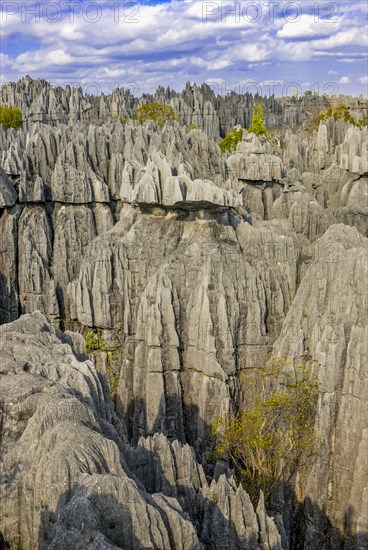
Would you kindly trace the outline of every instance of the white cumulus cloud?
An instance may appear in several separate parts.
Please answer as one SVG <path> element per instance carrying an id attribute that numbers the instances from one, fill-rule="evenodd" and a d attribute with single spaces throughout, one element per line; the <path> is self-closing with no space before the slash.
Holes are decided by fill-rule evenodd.
<path id="1" fill-rule="evenodd" d="M 2 38 L 1 51 L 6 57 L 1 60 L 7 77 L 15 80 L 27 73 L 34 77 L 42 77 L 52 81 L 89 83 L 97 81 L 105 89 L 134 80 L 141 90 L 161 84 L 180 87 L 188 80 L 202 82 L 215 76 L 224 80 L 228 86 L 249 78 L 264 88 L 267 81 L 299 82 L 328 80 L 327 75 L 338 74 L 330 69 L 340 62 L 349 63 L 349 79 L 347 91 L 360 82 L 359 76 L 364 73 L 364 56 L 366 52 L 364 21 L 365 4 L 356 0 L 340 0 L 336 22 L 325 19 L 333 9 L 325 10 L 320 3 L 320 13 L 318 18 L 304 1 L 298 3 L 303 15 L 292 23 L 282 11 L 287 0 L 279 0 L 275 17 L 271 18 L 266 2 L 259 2 L 259 20 L 250 20 L 256 14 L 251 10 L 236 17 L 230 13 L 230 4 L 233 9 L 238 2 L 229 0 L 224 18 L 223 2 L 204 3 L 200 0 L 172 0 L 156 5 L 136 4 L 128 9 L 121 3 L 99 0 L 102 15 L 94 22 L 89 21 L 96 12 L 83 10 L 82 3 L 72 2 L 75 11 L 71 20 L 65 7 L 61 21 L 50 22 L 41 17 L 40 21 L 31 18 L 22 23 L 20 12 L 7 17 L 0 31 Z M 309 72 L 313 62 L 313 77 Z M 110 9 L 118 4 L 119 10 Z M 240 9 L 245 5 L 240 2 Z"/>

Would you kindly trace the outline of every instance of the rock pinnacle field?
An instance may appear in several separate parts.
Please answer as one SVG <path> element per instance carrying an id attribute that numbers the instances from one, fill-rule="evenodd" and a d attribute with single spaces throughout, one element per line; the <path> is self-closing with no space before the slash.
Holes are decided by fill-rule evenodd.
<path id="1" fill-rule="evenodd" d="M 367 424 L 368 292 L 368 100 L 362 96 L 307 93 L 301 96 L 261 97 L 247 93 L 216 94 L 207 84 L 187 84 L 181 92 L 166 87 L 140 97 L 123 88 L 101 95 L 86 94 L 78 87 L 56 85 L 26 76 L 0 87 L 1 120 L 0 129 L 0 549 L 23 550 L 213 550 L 366 550 L 368 546 L 368 428 Z"/>

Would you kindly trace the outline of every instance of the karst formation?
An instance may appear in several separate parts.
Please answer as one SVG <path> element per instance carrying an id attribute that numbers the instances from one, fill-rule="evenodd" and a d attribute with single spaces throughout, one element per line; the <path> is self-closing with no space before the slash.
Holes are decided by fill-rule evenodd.
<path id="1" fill-rule="evenodd" d="M 215 95 L 208 86 L 187 85 L 181 93 L 160 87 L 153 96 L 136 97 L 124 89 L 102 96 L 84 96 L 80 88 L 53 88 L 45 81 L 26 78 L 0 88 L 0 104 L 14 104 L 23 111 L 23 128 L 0 130 L 0 548 L 39 550 L 200 550 L 365 550 L 368 543 L 367 313 L 368 309 L 368 127 L 330 118 L 316 125 L 314 116 L 335 102 L 347 104 L 350 112 L 361 119 L 368 118 L 368 100 L 361 98 L 320 96 L 255 98 L 248 94 Z M 266 505 L 263 493 L 253 502 L 226 460 L 209 461 L 212 423 L 220 415 L 233 415 L 245 404 L 249 390 L 241 375 L 266 365 L 271 357 L 280 357 L 290 367 L 301 364 L 320 383 L 315 421 L 316 449 L 308 464 L 280 489 L 271 506 Z M 218 143 L 233 127 L 249 128 L 254 101 L 263 100 L 268 138 L 245 131 L 234 152 L 222 153 Z M 151 120 L 142 124 L 130 117 L 144 100 L 171 104 L 179 119 L 161 127 Z"/>

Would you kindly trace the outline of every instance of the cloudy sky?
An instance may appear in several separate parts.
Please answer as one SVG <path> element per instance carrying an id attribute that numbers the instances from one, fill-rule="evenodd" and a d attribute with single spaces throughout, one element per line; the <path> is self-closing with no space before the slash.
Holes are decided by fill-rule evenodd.
<path id="1" fill-rule="evenodd" d="M 322 93 L 343 93 L 367 95 L 367 0 L 301 0 L 213 1 L 181 0 L 120 2 L 115 0 L 91 1 L 64 0 L 31 2 L 1 1 L 0 57 L 2 82 L 13 81 L 26 74 L 34 78 L 42 77 L 53 83 L 79 85 L 88 93 L 105 92 L 124 86 L 139 94 L 156 89 L 159 84 L 179 90 L 189 81 L 200 83 L 206 80 L 218 93 L 257 91 L 263 94 L 290 95 L 296 90 L 314 89 Z"/>

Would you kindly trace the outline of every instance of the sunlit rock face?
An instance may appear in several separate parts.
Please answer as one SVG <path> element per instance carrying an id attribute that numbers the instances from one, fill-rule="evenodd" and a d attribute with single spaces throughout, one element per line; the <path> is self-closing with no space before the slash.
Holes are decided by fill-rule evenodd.
<path id="1" fill-rule="evenodd" d="M 310 521 L 306 529 L 306 544 L 311 545 L 313 540 L 317 548 L 324 546 L 322 534 L 328 517 L 338 529 L 348 535 L 349 544 L 363 549 L 366 540 L 366 525 L 367 495 L 363 478 L 367 479 L 368 467 L 366 458 L 367 442 L 367 414 L 366 416 L 368 329 L 366 310 L 366 285 L 360 282 L 368 280 L 368 241 L 354 228 L 340 224 L 329 228 L 316 245 L 330 251 L 329 258 L 322 262 L 317 249 L 308 270 L 303 279 L 286 317 L 284 326 L 274 348 L 278 356 L 291 358 L 294 363 L 301 363 L 306 356 L 312 372 L 319 380 L 319 397 L 316 424 L 317 439 L 316 458 L 308 472 L 303 474 L 300 484 L 303 496 L 308 498 L 307 511 Z M 316 502 L 323 504 L 326 517 L 321 516 L 319 509 L 315 506 Z M 356 535 L 361 531 L 361 541 L 358 545 Z M 339 538 L 331 535 L 337 547 Z"/>
<path id="2" fill-rule="evenodd" d="M 0 328 L 8 340 L 29 332 L 40 347 L 25 348 L 22 358 L 38 356 L 30 372 L 11 366 L 2 377 L 17 395 L 19 376 L 31 389 L 16 400 L 30 399 L 29 413 L 11 425 L 13 453 L 6 458 L 9 473 L 31 439 L 38 442 L 26 460 L 38 460 L 40 470 L 18 480 L 26 489 L 23 503 L 12 493 L 14 507 L 6 522 L 6 536 L 14 532 L 17 510 L 28 510 L 22 533 L 11 534 L 11 541 L 20 548 L 34 548 L 40 531 L 45 532 L 44 548 L 83 548 L 92 532 L 101 548 L 127 547 L 228 548 L 266 548 L 291 547 L 296 536 L 305 549 L 327 549 L 326 537 L 334 534 L 333 544 L 364 548 L 366 492 L 365 485 L 366 420 L 365 409 L 366 327 L 365 302 L 367 215 L 367 131 L 332 119 L 310 132 L 301 132 L 298 125 L 307 119 L 306 99 L 266 100 L 265 121 L 282 133 L 268 139 L 245 132 L 235 151 L 223 155 L 217 143 L 235 125 L 249 126 L 253 97 L 217 98 L 205 87 L 187 87 L 179 94 L 159 89 L 153 98 L 171 102 L 181 121 L 159 128 L 153 123 L 114 120 L 114 115 L 130 116 L 139 100 L 122 91 L 100 98 L 82 96 L 81 90 L 51 88 L 46 82 L 27 79 L 0 89 L 0 101 L 16 103 L 28 117 L 22 131 L 0 129 L 0 324 L 16 321 L 21 315 L 40 311 L 55 324 L 83 332 L 99 328 L 107 342 L 120 341 L 121 353 L 95 370 L 86 358 L 81 337 L 59 335 L 40 314 Z M 255 512 L 247 496 L 228 476 L 209 484 L 195 459 L 205 448 L 211 423 L 218 415 L 236 412 L 245 400 L 240 374 L 266 364 L 272 353 L 305 365 L 321 381 L 316 428 L 320 444 L 317 459 L 298 477 L 294 492 L 305 503 L 304 516 L 293 524 L 284 520 L 290 509 L 286 496 L 276 517 L 277 528 L 265 514 L 263 502 Z M 88 472 L 88 479 L 78 474 L 72 489 L 62 490 L 63 476 L 44 520 L 40 495 L 33 496 L 33 479 L 47 468 L 56 475 L 58 446 L 65 447 L 71 470 Z M 55 411 L 66 406 L 68 419 L 44 420 L 35 395 L 48 395 L 55 376 Z M 75 416 L 78 427 L 60 436 L 50 432 L 46 439 L 34 433 L 39 423 L 72 422 Z M 100 373 L 112 365 L 117 376 L 113 411 Z M 130 528 L 114 537 L 104 510 L 106 504 L 113 517 L 123 515 Z M 195 474 L 183 484 L 190 486 L 183 497 L 180 487 L 186 463 Z M 150 474 L 156 453 L 164 465 L 162 477 Z M 74 448 L 82 431 L 89 450 L 82 456 Z M 349 97 L 351 110 L 365 114 L 368 105 Z M 78 506 L 92 517 L 84 536 Z M 233 525 L 233 531 L 221 539 L 216 523 Z M 6 362 L 18 361 L 17 350 L 7 343 Z M 126 494 L 140 511 L 131 516 L 133 506 L 122 505 Z M 93 413 L 83 410 L 85 399 L 94 401 Z M 145 531 L 150 524 L 157 525 L 148 539 Z M 53 374 L 44 374 L 44 365 L 51 363 Z M 198 105 L 197 119 L 193 120 L 193 105 Z M 327 98 L 317 98 L 322 109 Z"/>
<path id="3" fill-rule="evenodd" d="M 135 449 L 127 443 L 125 427 L 114 411 L 106 384 L 87 357 L 84 340 L 80 334 L 59 332 L 39 311 L 2 326 L 0 337 L 1 456 L 2 464 L 0 483 L 1 523 L 2 536 L 14 550 L 31 550 L 91 548 L 102 550 L 120 548 L 130 549 L 147 548 L 188 550 L 210 548 L 241 548 L 258 549 L 260 540 L 266 550 L 282 550 L 281 538 L 273 520 L 266 514 L 262 497 L 255 511 L 245 490 L 223 474 L 209 484 L 192 448 L 177 442 L 171 443 L 162 433 L 139 441 Z"/>

